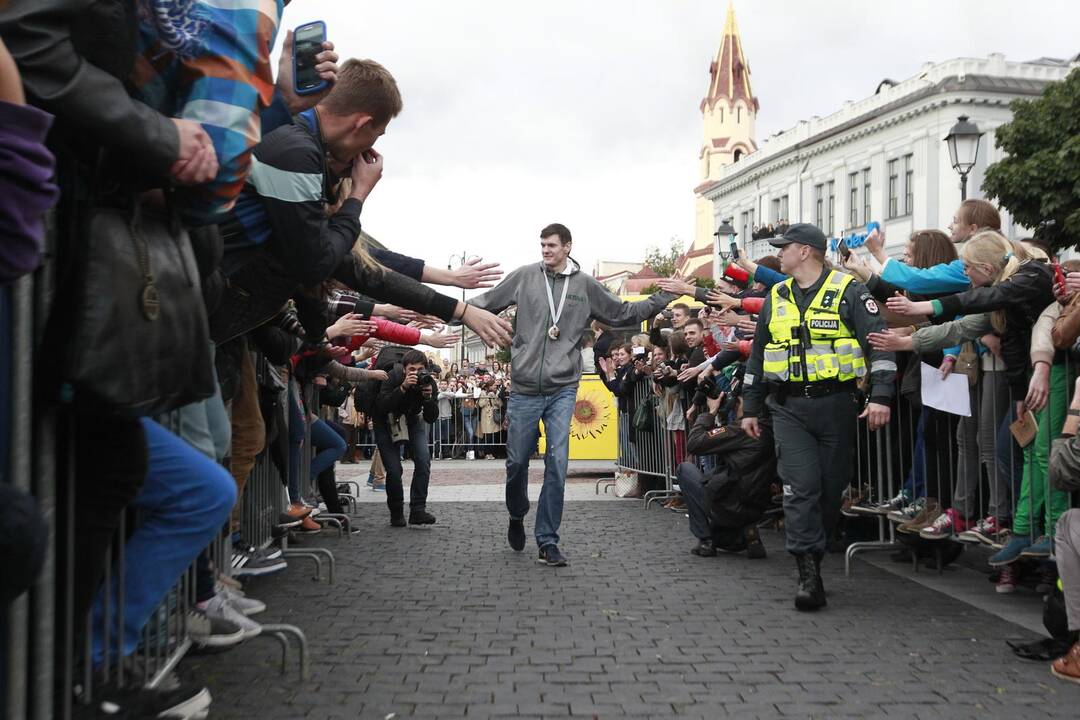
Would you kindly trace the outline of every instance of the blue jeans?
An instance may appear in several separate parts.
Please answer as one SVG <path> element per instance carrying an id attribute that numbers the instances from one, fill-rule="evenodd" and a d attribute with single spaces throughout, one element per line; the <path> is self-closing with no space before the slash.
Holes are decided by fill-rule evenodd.
<path id="1" fill-rule="evenodd" d="M 676 472 L 677 481 L 688 509 L 690 530 L 693 536 L 700 540 L 710 540 L 714 537 L 709 519 L 709 509 L 706 505 L 705 488 L 704 490 L 705 477 L 699 469 L 691 463 L 685 462 L 678 465 Z"/>
<path id="2" fill-rule="evenodd" d="M 237 487 L 227 470 L 151 420 L 141 419 L 149 455 L 149 465 L 144 485 L 132 505 L 138 510 L 141 523 L 124 544 L 124 592 L 123 643 L 125 655 L 132 654 L 139 642 L 142 629 L 166 594 L 188 566 L 222 529 L 236 500 Z M 102 662 L 103 601 L 100 592 L 93 607 L 93 656 L 95 664 Z M 110 636 L 115 638 L 117 577 L 113 576 L 113 600 L 110 604 Z"/>
<path id="3" fill-rule="evenodd" d="M 452 452 L 453 439 L 452 436 L 452 418 L 439 418 L 437 422 L 435 437 L 435 453 L 437 457 L 445 458 L 448 453 Z"/>
<path id="4" fill-rule="evenodd" d="M 523 519 L 530 508 L 527 489 L 529 461 L 539 439 L 539 422 L 544 421 L 546 444 L 544 480 L 538 503 L 534 532 L 538 547 L 558 543 L 564 500 L 565 481 L 568 462 L 570 424 L 576 402 L 577 386 L 570 386 L 549 395 L 527 395 L 511 392 L 508 405 L 506 504 L 511 519 Z"/>
<path id="5" fill-rule="evenodd" d="M 463 425 L 463 431 L 464 435 L 462 440 L 464 451 L 475 450 L 475 425 L 473 413 L 471 409 L 467 414 L 464 410 L 461 414 Z"/>
<path id="6" fill-rule="evenodd" d="M 299 400 L 297 387 L 294 381 L 290 381 L 288 392 L 288 427 L 289 449 L 287 487 L 290 501 L 294 503 L 300 502 L 302 497 L 301 478 L 300 480 L 302 448 L 305 434 L 306 419 Z"/>
<path id="7" fill-rule="evenodd" d="M 414 465 L 414 470 L 410 490 L 410 512 L 422 510 L 426 508 L 431 461 L 427 443 L 427 424 L 420 413 L 408 417 L 407 422 L 410 450 Z M 393 442 L 390 427 L 383 422 L 375 422 L 374 427 L 375 440 L 386 472 L 386 485 L 387 505 L 393 515 L 403 512 L 404 499 L 402 478 L 403 468 L 398 449 Z"/>
<path id="8" fill-rule="evenodd" d="M 336 462 L 344 455 L 347 447 L 345 440 L 325 421 L 318 419 L 312 423 L 310 434 L 312 449 L 316 451 L 311 460 L 310 477 L 317 478 L 322 472 L 333 467 Z"/>
<path id="9" fill-rule="evenodd" d="M 1018 446 L 1008 426 L 1015 420 L 1015 405 L 1010 396 L 1010 400 L 1008 404 L 1008 411 L 998 427 L 996 439 L 996 461 L 999 486 L 1011 490 L 1011 497 L 1005 499 L 1001 505 L 1011 513 L 1020 497 L 1024 460 L 1024 451 Z"/>

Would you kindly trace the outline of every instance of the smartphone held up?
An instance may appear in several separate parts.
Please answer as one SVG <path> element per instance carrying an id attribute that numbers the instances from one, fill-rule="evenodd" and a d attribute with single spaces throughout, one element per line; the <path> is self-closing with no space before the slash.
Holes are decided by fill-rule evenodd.
<path id="1" fill-rule="evenodd" d="M 321 78 L 316 68 L 317 64 L 317 56 L 323 51 L 323 44 L 327 38 L 325 22 L 315 21 L 300 26 L 294 31 L 293 64 L 295 91 L 297 95 L 308 95 L 321 92 L 328 88 L 329 83 Z"/>

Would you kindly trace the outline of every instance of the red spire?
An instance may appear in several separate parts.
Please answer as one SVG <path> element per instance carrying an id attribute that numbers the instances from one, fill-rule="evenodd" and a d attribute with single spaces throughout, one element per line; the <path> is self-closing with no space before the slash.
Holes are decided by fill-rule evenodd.
<path id="1" fill-rule="evenodd" d="M 722 98 L 733 104 L 737 100 L 741 99 L 756 112 L 759 108 L 758 100 L 753 94 L 751 85 L 749 65 L 745 58 L 735 18 L 733 5 L 729 3 L 721 44 L 716 57 L 710 66 L 710 82 L 707 96 L 702 102 L 702 110 L 715 104 L 717 100 Z"/>

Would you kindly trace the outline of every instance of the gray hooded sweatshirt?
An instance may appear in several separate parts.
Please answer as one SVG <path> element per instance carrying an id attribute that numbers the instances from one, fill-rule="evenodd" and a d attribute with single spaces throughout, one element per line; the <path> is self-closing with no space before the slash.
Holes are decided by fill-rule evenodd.
<path id="1" fill-rule="evenodd" d="M 517 305 L 516 327 L 512 343 L 512 392 L 530 395 L 548 395 L 579 384 L 582 368 L 580 338 L 592 319 L 617 327 L 641 322 L 653 317 L 677 296 L 659 291 L 646 300 L 625 303 L 590 275 L 581 272 L 576 263 L 569 259 L 563 273 L 551 274 L 541 262 L 524 266 L 508 274 L 499 285 L 479 297 L 470 300 L 469 304 L 497 314 L 511 305 Z M 551 340 L 547 333 L 553 323 L 545 283 L 551 288 L 554 302 L 557 308 L 565 283 L 569 283 L 564 306 L 558 324 L 560 332 L 557 340 Z"/>

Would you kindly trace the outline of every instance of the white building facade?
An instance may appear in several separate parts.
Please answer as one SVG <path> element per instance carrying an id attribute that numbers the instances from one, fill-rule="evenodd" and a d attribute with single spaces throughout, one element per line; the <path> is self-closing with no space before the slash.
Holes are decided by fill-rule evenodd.
<path id="1" fill-rule="evenodd" d="M 1003 156 L 993 140 L 996 129 L 1011 119 L 1010 101 L 1040 95 L 1047 83 L 1063 79 L 1078 62 L 1047 59 L 1030 62 L 1007 62 L 1002 54 L 993 54 L 984 59 L 957 59 L 925 66 L 919 74 L 900 83 L 882 82 L 875 94 L 823 118 L 814 117 L 763 142 L 760 148 L 721 170 L 719 178 L 700 192 L 713 203 L 715 224 L 729 217 L 747 254 L 753 259 L 776 251 L 764 240 L 751 240 L 753 228 L 784 220 L 817 224 L 829 238 L 862 232 L 869 221 L 879 221 L 885 231 L 889 253 L 900 254 L 910 234 L 916 229 L 947 229 L 961 198 L 959 174 L 952 168 L 944 138 L 960 115 L 965 115 L 984 132 L 976 165 L 967 179 L 967 197 L 979 199 L 985 169 Z M 1003 232 L 1012 238 L 1028 234 L 1003 211 Z"/>

